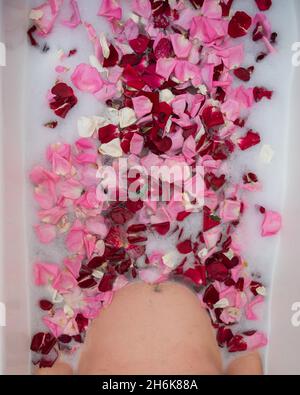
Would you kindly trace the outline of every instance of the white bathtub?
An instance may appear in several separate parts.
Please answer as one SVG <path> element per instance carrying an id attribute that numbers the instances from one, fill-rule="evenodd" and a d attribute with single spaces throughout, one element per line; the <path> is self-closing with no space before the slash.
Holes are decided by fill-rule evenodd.
<path id="1" fill-rule="evenodd" d="M 30 357 L 29 353 L 30 329 L 29 296 L 31 283 L 27 249 L 25 220 L 26 208 L 26 176 L 24 158 L 24 143 L 25 139 L 24 120 L 26 116 L 24 109 L 24 78 L 26 74 L 26 37 L 24 33 L 27 23 L 27 0 L 0 0 L 0 41 L 5 42 L 7 53 L 7 67 L 0 67 L 0 136 L 1 140 L 0 163 L 1 190 L 0 197 L 1 210 L 0 247 L 1 258 L 0 271 L 0 301 L 6 305 L 6 327 L 0 329 L 0 372 L 14 374 L 20 373 L 25 374 L 30 373 Z M 299 158 L 300 136 L 298 126 L 300 122 L 300 102 L 299 98 L 300 84 L 300 68 L 294 68 L 293 87 L 290 93 L 291 101 L 288 128 L 288 142 L 285 137 L 285 154 L 282 152 L 282 164 L 285 169 L 284 221 L 285 225 L 275 266 L 270 306 L 270 322 L 269 345 L 267 350 L 265 363 L 267 374 L 300 374 L 300 327 L 292 326 L 291 319 L 293 314 L 292 307 L 295 302 L 300 302 L 300 278 L 299 239 L 300 203 L 297 195 L 300 191 Z M 300 23 L 300 0 L 286 0 L 290 7 L 295 7 L 293 14 L 299 18 L 291 18 L 286 25 L 286 29 L 294 29 L 295 41 L 300 41 L 300 34 L 296 20 Z"/>

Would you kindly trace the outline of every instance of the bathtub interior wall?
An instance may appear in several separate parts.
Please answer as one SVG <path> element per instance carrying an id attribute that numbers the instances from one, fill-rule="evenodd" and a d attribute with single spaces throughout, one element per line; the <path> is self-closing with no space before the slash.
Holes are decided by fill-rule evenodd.
<path id="1" fill-rule="evenodd" d="M 0 178 L 1 184 L 0 202 L 1 206 L 0 243 L 1 262 L 0 271 L 0 302 L 6 303 L 6 328 L 0 328 L 0 371 L 11 374 L 20 373 L 29 373 L 31 368 L 29 351 L 30 333 L 30 308 L 29 297 L 31 285 L 30 272 L 31 264 L 28 260 L 28 254 L 26 229 L 26 171 L 24 150 L 26 135 L 24 128 L 26 123 L 25 102 L 25 86 L 27 47 L 27 40 L 24 34 L 27 26 L 28 0 L 0 0 L 0 41 L 6 42 L 7 62 L 6 67 L 0 67 L 0 115 Z M 266 358 L 267 373 L 291 373 L 300 374 L 300 360 L 298 356 L 300 349 L 300 328 L 293 327 L 291 323 L 291 306 L 300 299 L 300 289 L 299 285 L 300 273 L 297 245 L 299 230 L 299 203 L 298 194 L 300 190 L 299 163 L 298 147 L 300 143 L 298 129 L 300 114 L 297 101 L 299 97 L 300 83 L 300 68 L 294 70 L 293 92 L 290 101 L 289 117 L 290 121 L 284 134 L 285 138 L 289 135 L 289 140 L 285 145 L 285 183 L 282 187 L 286 189 L 285 195 L 284 214 L 285 224 L 274 274 L 270 305 L 270 328 L 269 337 L 270 341 Z M 295 3 L 295 15 L 300 15 L 300 0 L 287 0 L 288 4 Z M 293 29 L 294 20 L 290 20 L 289 28 Z M 292 12 L 290 7 L 287 13 L 290 17 Z"/>
<path id="2" fill-rule="evenodd" d="M 25 123 L 24 102 L 25 95 L 24 87 L 26 68 L 26 45 L 27 41 L 25 33 L 28 22 L 27 0 L 1 0 L 0 25 L 3 31 L 2 39 L 5 43 L 7 56 L 5 67 L 0 67 L 0 74 L 2 85 L 1 144 L 1 214 L 2 224 L 0 236 L 1 242 L 1 270 L 2 286 L 1 301 L 6 307 L 6 326 L 1 328 L 2 348 L 1 353 L 4 372 L 9 374 L 28 373 L 30 369 L 29 343 L 30 339 L 29 320 L 29 279 L 26 242 L 25 219 L 26 210 L 25 201 L 25 188 L 24 143 L 26 137 L 24 130 Z"/>
<path id="3" fill-rule="evenodd" d="M 299 99 L 300 85 L 300 64 L 297 68 L 294 64 L 292 84 L 289 100 L 289 111 L 288 124 L 283 132 L 288 140 L 286 145 L 282 164 L 285 168 L 284 197 L 284 206 L 283 210 L 284 228 L 282 233 L 277 263 L 274 270 L 270 308 L 270 322 L 269 345 L 267 355 L 267 372 L 271 374 L 300 374 L 300 318 L 299 314 L 300 306 L 300 266 L 299 251 L 300 221 L 300 201 L 299 197 L 300 185 L 300 178 L 299 174 L 300 166 L 299 152 L 300 142 L 299 127 L 300 123 Z M 300 0 L 294 0 L 294 12 L 289 26 L 296 25 L 295 38 L 289 49 L 291 62 L 294 53 L 292 47 L 294 43 L 300 42 Z"/>

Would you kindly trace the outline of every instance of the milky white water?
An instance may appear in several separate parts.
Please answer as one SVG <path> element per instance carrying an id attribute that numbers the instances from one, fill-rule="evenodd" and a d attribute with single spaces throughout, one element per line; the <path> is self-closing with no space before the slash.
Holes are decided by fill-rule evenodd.
<path id="1" fill-rule="evenodd" d="M 286 155 L 289 94 L 292 81 L 291 46 L 296 39 L 296 24 L 292 0 L 273 0 L 273 6 L 267 14 L 272 24 L 272 30 L 278 33 L 277 54 L 268 57 L 256 66 L 254 59 L 264 48 L 261 43 L 247 42 L 247 55 L 245 66 L 255 65 L 256 69 L 249 84 L 261 86 L 274 90 L 273 101 L 264 100 L 252 109 L 247 125 L 260 133 L 263 144 L 248 151 L 235 154 L 230 164 L 232 178 L 240 177 L 247 169 L 257 174 L 264 187 L 262 192 L 249 194 L 249 203 L 257 203 L 273 210 L 281 211 L 284 196 L 285 172 L 284 164 Z M 81 116 L 99 115 L 105 113 L 105 108 L 91 95 L 75 91 L 80 103 L 70 111 L 65 120 L 60 120 L 57 128 L 53 130 L 41 126 L 56 118 L 47 105 L 46 93 L 53 85 L 57 75 L 54 69 L 58 64 L 58 51 L 63 50 L 67 53 L 75 47 L 78 51 L 77 55 L 66 60 L 64 64 L 72 69 L 81 62 L 89 63 L 89 55 L 93 53 L 92 45 L 89 41 L 84 27 L 80 25 L 77 29 L 71 30 L 57 23 L 52 33 L 45 41 L 50 48 L 46 54 L 35 48 L 28 48 L 26 89 L 28 93 L 26 128 L 26 167 L 28 171 L 35 165 L 45 161 L 45 149 L 51 143 L 62 141 L 72 143 L 78 138 L 77 119 Z M 269 287 L 273 270 L 277 262 L 277 251 L 280 237 L 265 239 L 260 238 L 260 225 L 262 218 L 254 209 L 249 209 L 245 215 L 240 230 L 240 238 L 243 254 L 249 265 L 250 272 L 262 277 L 262 281 Z M 59 263 L 66 254 L 63 245 L 59 243 L 43 246 L 38 243 L 31 227 L 36 221 L 31 187 L 28 182 L 28 227 L 29 263 L 39 259 Z M 82 20 L 92 23 L 98 32 L 109 31 L 106 21 L 96 15 L 100 4 L 99 0 L 78 0 Z M 39 330 L 41 313 L 36 304 L 41 294 L 45 296 L 44 291 L 32 287 L 32 331 Z M 161 247 L 163 251 L 169 251 L 175 240 L 156 237 L 148 243 L 148 251 Z M 257 10 L 254 0 L 235 0 L 234 9 L 243 9 L 253 16 Z M 276 154 L 270 164 L 263 163 L 260 158 L 260 150 L 264 144 L 270 145 Z M 250 322 L 250 326 L 268 331 L 267 304 L 261 315 L 265 317 L 258 322 Z M 189 235 L 196 227 L 192 224 L 200 219 L 196 215 L 186 221 L 185 233 Z M 33 7 L 40 4 L 42 0 L 31 0 L 29 4 Z M 66 74 L 65 82 L 69 83 L 71 74 Z M 125 5 L 129 1 L 121 1 Z"/>

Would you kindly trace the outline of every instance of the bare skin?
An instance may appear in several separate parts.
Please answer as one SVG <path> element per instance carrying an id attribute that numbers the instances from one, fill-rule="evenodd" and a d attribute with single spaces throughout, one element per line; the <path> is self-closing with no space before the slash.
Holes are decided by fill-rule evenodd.
<path id="1" fill-rule="evenodd" d="M 232 362 L 224 372 L 220 354 L 207 312 L 199 306 L 199 302 L 195 294 L 185 286 L 174 283 L 165 283 L 158 286 L 149 285 L 142 283 L 135 283 L 124 288 L 117 292 L 111 305 L 100 313 L 90 327 L 82 352 L 77 372 L 73 372 L 71 367 L 61 362 L 56 363 L 52 369 L 40 369 L 37 373 L 43 375 L 61 375 L 82 374 L 94 375 L 109 374 L 113 375 L 122 374 L 162 374 L 166 375 L 195 374 L 199 375 L 204 374 L 253 375 L 262 374 L 261 360 L 258 352 L 242 356 Z"/>

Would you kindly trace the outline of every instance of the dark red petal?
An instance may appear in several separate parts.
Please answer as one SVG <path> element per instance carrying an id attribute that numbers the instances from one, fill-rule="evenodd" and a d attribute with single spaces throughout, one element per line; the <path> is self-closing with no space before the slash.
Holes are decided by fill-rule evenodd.
<path id="1" fill-rule="evenodd" d="M 256 25 L 252 35 L 252 38 L 254 42 L 261 40 L 264 36 L 265 35 L 265 31 L 263 26 L 259 21 Z"/>
<path id="2" fill-rule="evenodd" d="M 140 200 L 136 201 L 137 202 L 128 200 L 126 203 L 125 202 L 127 208 L 133 213 L 135 213 L 139 211 L 143 208 L 144 204 L 144 202 Z"/>
<path id="3" fill-rule="evenodd" d="M 113 67 L 118 63 L 119 59 L 119 55 L 115 47 L 111 44 L 109 48 L 110 52 L 110 54 L 108 58 L 106 59 L 104 59 L 103 66 L 107 68 L 109 67 Z"/>
<path id="4" fill-rule="evenodd" d="M 273 95 L 273 91 L 270 91 L 263 87 L 255 87 L 253 90 L 253 95 L 256 102 L 258 102 L 262 100 L 263 98 L 267 98 L 267 99 L 271 100 L 271 99 Z"/>
<path id="5" fill-rule="evenodd" d="M 150 42 L 150 39 L 144 35 L 142 35 L 140 34 L 137 38 L 129 41 L 129 44 L 134 51 L 138 54 L 143 54 L 146 50 L 147 49 Z"/>
<path id="6" fill-rule="evenodd" d="M 84 279 L 78 282 L 78 286 L 82 289 L 87 289 L 92 288 L 97 285 L 97 283 L 95 279 L 93 278 L 86 278 L 88 279 Z"/>
<path id="7" fill-rule="evenodd" d="M 127 230 L 127 233 L 137 233 L 142 232 L 147 230 L 147 229 L 146 225 L 142 224 L 136 224 L 129 226 Z"/>
<path id="8" fill-rule="evenodd" d="M 36 334 L 35 334 L 32 339 L 31 344 L 31 348 L 30 346 L 31 351 L 35 352 L 39 352 L 44 342 L 44 339 L 46 334 L 41 332 Z"/>
<path id="9" fill-rule="evenodd" d="M 111 228 L 105 240 L 105 243 L 116 248 L 121 248 L 123 245 L 123 237 L 121 229 L 118 227 L 116 226 Z"/>
<path id="10" fill-rule="evenodd" d="M 222 16 L 224 17 L 228 17 L 230 13 L 231 8 L 234 0 L 228 0 L 224 1 L 221 1 L 220 4 L 222 8 Z"/>
<path id="11" fill-rule="evenodd" d="M 153 19 L 154 23 L 154 27 L 157 28 L 166 29 L 170 24 L 169 20 L 168 19 L 165 15 L 157 15 L 156 17 L 155 15 Z"/>
<path id="12" fill-rule="evenodd" d="M 241 150 L 243 151 L 248 149 L 260 143 L 261 141 L 260 135 L 258 133 L 254 132 L 251 130 L 249 130 L 246 135 L 243 138 L 239 139 L 238 144 Z"/>
<path id="13" fill-rule="evenodd" d="M 111 124 L 108 125 L 103 127 L 98 130 L 98 137 L 101 143 L 104 144 L 108 143 L 118 137 L 117 127 L 115 125 Z"/>
<path id="14" fill-rule="evenodd" d="M 255 0 L 256 3 L 260 11 L 265 11 L 269 9 L 272 5 L 272 0 Z"/>
<path id="15" fill-rule="evenodd" d="M 54 96 L 52 100 L 51 100 L 49 104 L 50 108 L 54 111 L 56 115 L 62 118 L 65 118 L 69 111 L 76 105 L 78 101 L 74 93 L 73 89 L 66 84 L 58 82 L 52 89 L 51 92 Z"/>
<path id="16" fill-rule="evenodd" d="M 237 11 L 232 18 L 229 23 L 228 29 L 228 33 L 231 37 L 236 38 L 240 37 L 245 36 L 252 23 L 252 19 L 249 15 L 242 11 Z"/>
<path id="17" fill-rule="evenodd" d="M 191 212 L 183 211 L 185 212 L 178 213 L 176 220 L 180 222 L 184 221 L 185 219 L 186 218 L 191 215 Z"/>
<path id="18" fill-rule="evenodd" d="M 99 284 L 99 286 L 98 288 L 100 292 L 107 292 L 112 290 L 113 288 L 113 284 L 116 278 L 116 275 L 108 273 L 104 275 Z"/>
<path id="19" fill-rule="evenodd" d="M 35 25 L 31 27 L 27 32 L 28 37 L 29 37 L 30 42 L 32 46 L 37 46 L 39 45 L 35 38 L 33 34 L 36 32 L 37 28 Z"/>
<path id="20" fill-rule="evenodd" d="M 239 352 L 246 351 L 247 349 L 247 345 L 242 336 L 240 335 L 236 335 L 232 337 L 228 343 L 228 350 L 230 353 L 235 352 Z"/>
<path id="21" fill-rule="evenodd" d="M 131 211 L 124 207 L 119 207 L 115 208 L 111 211 L 110 216 L 112 220 L 115 224 L 122 225 L 129 221 L 133 217 L 133 213 Z"/>
<path id="22" fill-rule="evenodd" d="M 211 106 L 209 106 L 204 109 L 202 113 L 202 118 L 204 125 L 208 128 L 219 126 L 224 124 L 224 119 L 223 115 L 221 111 L 215 107 Z"/>
<path id="23" fill-rule="evenodd" d="M 240 67 L 240 68 L 235 69 L 234 72 L 235 76 L 241 80 L 245 82 L 251 81 L 250 80 L 251 76 L 254 70 L 254 67 L 249 67 L 248 69 Z"/>
<path id="24" fill-rule="evenodd" d="M 224 347 L 225 344 L 229 344 L 227 343 L 233 338 L 233 334 L 231 330 L 228 328 L 220 326 L 217 332 L 217 340 L 220 347 Z"/>
<path id="25" fill-rule="evenodd" d="M 182 254 L 189 254 L 193 249 L 192 245 L 191 240 L 186 240 L 178 244 L 177 245 L 176 247 L 178 251 Z"/>
<path id="26" fill-rule="evenodd" d="M 57 127 L 58 123 L 57 121 L 50 121 L 52 122 L 48 122 L 44 124 L 44 126 L 51 129 L 55 129 Z"/>
<path id="27" fill-rule="evenodd" d="M 89 322 L 89 320 L 81 314 L 77 314 L 76 319 L 75 317 L 76 324 L 77 322 L 78 329 L 80 333 L 84 331 L 87 327 Z"/>
<path id="28" fill-rule="evenodd" d="M 214 281 L 224 282 L 228 277 L 229 275 L 229 271 L 227 267 L 222 263 L 218 262 L 213 262 L 206 266 L 206 267 L 208 278 Z"/>
<path id="29" fill-rule="evenodd" d="M 49 302 L 51 301 L 45 300 L 41 300 L 39 303 L 40 308 L 44 311 L 48 311 L 52 309 L 53 307 L 53 303 Z"/>
<path id="30" fill-rule="evenodd" d="M 167 234 L 169 232 L 170 228 L 170 223 L 168 222 L 164 222 L 166 223 L 154 224 L 150 227 L 154 228 L 157 233 L 163 236 Z"/>
<path id="31" fill-rule="evenodd" d="M 124 67 L 127 65 L 135 66 L 139 64 L 141 60 L 141 56 L 136 54 L 124 54 L 122 58 L 119 65 L 121 66 L 119 67 Z"/>
<path id="32" fill-rule="evenodd" d="M 95 257 L 91 259 L 87 265 L 88 267 L 89 268 L 93 270 L 98 268 L 101 267 L 106 260 L 105 257 Z"/>
<path id="33" fill-rule="evenodd" d="M 68 335 L 63 335 L 65 334 L 61 335 L 58 339 L 59 342 L 64 344 L 68 344 L 72 341 L 72 337 Z"/>
<path id="34" fill-rule="evenodd" d="M 203 301 L 208 307 L 213 308 L 214 304 L 218 302 L 219 298 L 219 293 L 213 285 L 211 284 L 205 291 L 203 298 Z"/>
<path id="35" fill-rule="evenodd" d="M 166 38 L 162 38 L 158 43 L 156 47 L 154 52 L 156 59 L 163 58 L 167 58 L 171 56 L 172 52 L 172 45 L 170 41 Z"/>
<path id="36" fill-rule="evenodd" d="M 205 206 L 203 210 L 203 230 L 204 232 L 209 230 L 219 225 L 220 225 L 220 221 L 221 221 L 219 217 L 215 217 L 211 212 L 210 209 Z"/>
<path id="37" fill-rule="evenodd" d="M 52 335 L 53 334 L 47 333 L 44 339 L 44 343 L 41 349 L 42 356 L 43 355 L 48 355 L 53 348 L 57 342 L 57 339 Z"/>
<path id="38" fill-rule="evenodd" d="M 185 277 L 189 278 L 193 283 L 197 285 L 201 285 L 206 283 L 206 278 L 205 267 L 203 266 L 197 266 L 199 267 L 189 269 L 183 273 Z"/>

